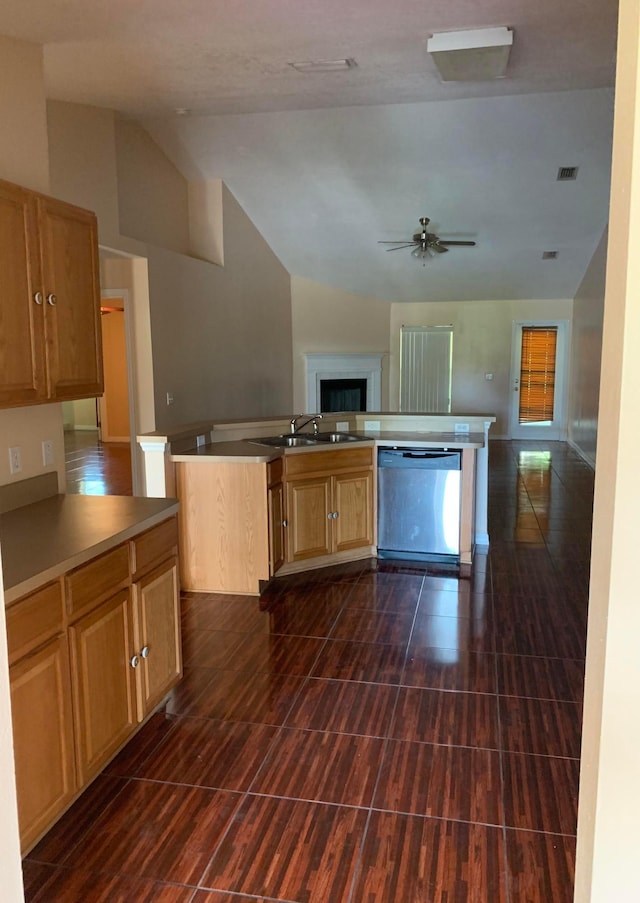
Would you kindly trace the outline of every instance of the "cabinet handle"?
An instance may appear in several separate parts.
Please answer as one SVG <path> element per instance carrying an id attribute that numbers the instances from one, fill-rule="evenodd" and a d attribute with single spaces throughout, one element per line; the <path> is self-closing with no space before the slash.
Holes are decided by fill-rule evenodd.
<path id="1" fill-rule="evenodd" d="M 50 306 L 55 306 L 57 303 L 57 297 L 54 293 L 49 293 L 47 296 L 47 301 Z"/>
<path id="2" fill-rule="evenodd" d="M 33 297 L 34 302 L 38 305 L 42 305 L 43 303 L 43 296 L 42 292 L 38 291 L 34 294 L 34 299 Z"/>
<path id="3" fill-rule="evenodd" d="M 130 666 L 134 669 L 138 667 L 140 661 L 138 655 L 134 654 L 130 660 Z"/>
<path id="4" fill-rule="evenodd" d="M 150 654 L 150 650 L 148 645 L 146 645 L 141 649 L 140 656 L 144 659 L 148 658 L 149 654 Z"/>

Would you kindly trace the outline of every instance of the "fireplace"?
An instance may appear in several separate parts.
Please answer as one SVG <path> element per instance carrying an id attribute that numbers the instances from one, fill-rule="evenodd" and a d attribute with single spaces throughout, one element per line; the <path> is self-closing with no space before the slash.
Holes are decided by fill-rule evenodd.
<path id="1" fill-rule="evenodd" d="M 358 378 L 354 379 L 320 379 L 320 390 L 321 402 L 320 411 L 324 413 L 346 411 L 366 411 L 367 382 L 366 378 Z"/>
<path id="2" fill-rule="evenodd" d="M 307 382 L 306 409 L 308 413 L 338 411 L 381 411 L 381 381 L 382 353 L 368 354 L 337 354 L 305 353 Z"/>

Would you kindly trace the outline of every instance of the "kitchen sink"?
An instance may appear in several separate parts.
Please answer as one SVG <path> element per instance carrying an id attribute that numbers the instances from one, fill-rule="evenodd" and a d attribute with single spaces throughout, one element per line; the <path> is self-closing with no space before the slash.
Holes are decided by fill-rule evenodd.
<path id="1" fill-rule="evenodd" d="M 295 447 L 316 445 L 318 437 L 286 434 L 282 435 L 269 437 L 259 437 L 248 441 L 253 443 L 277 447 Z"/>
<path id="2" fill-rule="evenodd" d="M 358 441 L 362 441 L 363 437 L 353 435 L 348 433 L 335 432 L 333 433 L 319 433 L 315 438 L 319 441 L 325 442 L 338 443 Z"/>
<path id="3" fill-rule="evenodd" d="M 341 443 L 358 441 L 362 441 L 363 437 L 341 432 L 327 432 L 323 433 L 313 434 L 308 433 L 302 434 L 283 434 L 278 436 L 264 437 L 258 437 L 249 441 L 255 444 L 260 444 L 275 447 L 291 447 L 310 446 L 327 443 Z"/>

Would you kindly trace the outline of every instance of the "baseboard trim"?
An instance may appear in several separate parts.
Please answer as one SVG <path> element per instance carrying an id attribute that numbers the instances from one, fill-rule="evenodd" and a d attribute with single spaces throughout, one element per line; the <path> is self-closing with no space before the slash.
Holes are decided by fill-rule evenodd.
<path id="1" fill-rule="evenodd" d="M 595 472 L 595 459 L 585 453 L 577 443 L 573 440 L 568 438 L 566 441 L 569 445 L 590 468 Z"/>

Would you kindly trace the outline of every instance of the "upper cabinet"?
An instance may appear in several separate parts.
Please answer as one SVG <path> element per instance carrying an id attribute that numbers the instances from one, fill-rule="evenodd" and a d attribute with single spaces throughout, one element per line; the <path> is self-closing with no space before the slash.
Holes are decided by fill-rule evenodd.
<path id="1" fill-rule="evenodd" d="M 99 270 L 96 216 L 87 211 L 0 180 L 0 270 L 3 290 L 0 294 L 0 407 L 9 407 L 96 396 L 103 392 L 100 313 Z"/>

